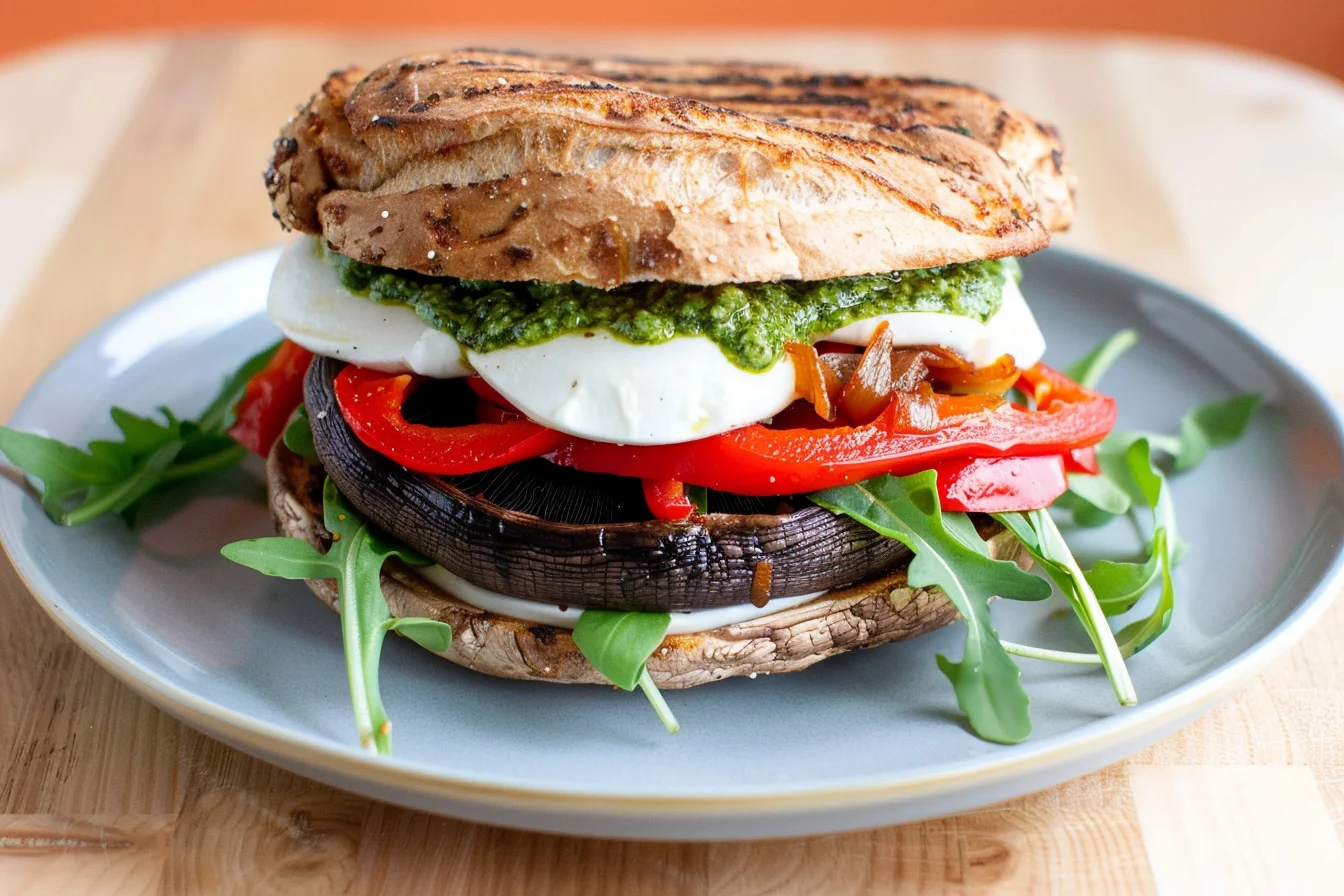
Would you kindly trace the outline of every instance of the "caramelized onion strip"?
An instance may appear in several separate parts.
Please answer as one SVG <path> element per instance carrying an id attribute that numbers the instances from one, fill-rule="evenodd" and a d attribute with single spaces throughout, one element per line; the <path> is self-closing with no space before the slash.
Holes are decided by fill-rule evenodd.
<path id="1" fill-rule="evenodd" d="M 823 364 L 814 346 L 796 342 L 786 342 L 783 349 L 793 362 L 795 373 L 795 390 L 802 399 L 812 404 L 817 415 L 827 421 L 836 421 L 836 411 L 831 398 L 831 391 L 828 387 L 828 380 L 834 382 L 836 378 L 832 368 Z"/>
<path id="2" fill-rule="evenodd" d="M 950 392 L 961 394 L 1004 394 L 1018 379 L 1020 372 L 1012 355 L 1002 355 L 991 364 L 983 367 L 977 367 L 943 347 L 923 348 L 929 379 L 947 387 Z"/>
<path id="3" fill-rule="evenodd" d="M 887 321 L 878 323 L 873 336 L 861 357 L 860 363 L 842 389 L 839 402 L 841 410 L 852 423 L 865 424 L 876 418 L 890 403 L 893 393 L 893 356 L 896 346 Z M 924 378 L 921 372 L 916 383 Z"/>
<path id="4" fill-rule="evenodd" d="M 899 347 L 885 319 L 879 323 L 862 355 L 844 354 L 819 355 L 816 346 L 787 341 L 785 350 L 795 366 L 795 391 L 825 421 L 834 422 L 840 417 L 853 424 L 862 425 L 871 422 L 899 395 L 914 393 L 931 383 L 943 391 L 955 394 L 977 394 L 1001 396 L 1015 384 L 1020 374 L 1012 355 L 1002 355 L 990 365 L 978 367 L 944 346 Z"/>

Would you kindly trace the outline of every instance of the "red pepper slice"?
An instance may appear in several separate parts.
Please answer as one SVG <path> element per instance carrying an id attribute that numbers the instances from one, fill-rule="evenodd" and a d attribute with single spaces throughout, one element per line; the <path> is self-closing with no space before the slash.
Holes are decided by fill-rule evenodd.
<path id="1" fill-rule="evenodd" d="M 466 378 L 466 382 L 469 387 L 481 400 L 518 415 L 522 414 L 505 397 L 495 389 L 483 378 L 479 376 L 471 376 Z"/>
<path id="2" fill-rule="evenodd" d="M 313 358 L 312 352 L 289 340 L 284 340 L 265 366 L 247 383 L 242 397 L 235 407 L 235 422 L 227 433 L 245 448 L 265 457 L 282 434 L 294 410 L 303 402 L 303 378 Z"/>
<path id="3" fill-rule="evenodd" d="M 358 439 L 370 448 L 410 469 L 443 475 L 465 475 L 540 456 L 556 450 L 571 437 L 525 419 L 494 423 L 478 423 L 455 427 L 432 427 L 407 421 L 402 412 L 403 403 L 418 378 L 407 375 L 392 375 L 348 365 L 336 377 L 334 387 L 338 407 Z"/>
<path id="4" fill-rule="evenodd" d="M 624 446 L 574 439 L 552 457 L 555 462 L 585 470 L 641 478 L 670 479 L 743 495 L 793 494 L 853 483 L 885 473 L 902 475 L 918 472 L 943 461 L 979 457 L 1058 455 L 1100 442 L 1114 425 L 1116 413 L 1113 399 L 1078 384 L 1041 363 L 1022 373 L 1019 386 L 1035 396 L 1036 410 L 1024 409 L 984 395 L 900 394 L 876 420 L 863 426 L 820 429 L 774 430 L 758 424 L 690 443 L 656 446 Z"/>
<path id="5" fill-rule="evenodd" d="M 1068 488 L 1063 455 L 1020 457 L 971 458 L 945 462 L 935 465 L 941 508 L 946 511 L 997 513 L 1046 508 Z"/>
<path id="6" fill-rule="evenodd" d="M 695 505 L 685 493 L 684 483 L 674 480 L 651 480 L 645 479 L 642 483 L 644 495 L 649 508 L 656 519 L 676 521 L 687 519 L 696 509 Z"/>
<path id="7" fill-rule="evenodd" d="M 1093 475 L 1099 474 L 1101 470 L 1094 447 L 1086 447 L 1072 450 L 1062 456 L 1066 471 L 1072 473 L 1079 473 Z"/>

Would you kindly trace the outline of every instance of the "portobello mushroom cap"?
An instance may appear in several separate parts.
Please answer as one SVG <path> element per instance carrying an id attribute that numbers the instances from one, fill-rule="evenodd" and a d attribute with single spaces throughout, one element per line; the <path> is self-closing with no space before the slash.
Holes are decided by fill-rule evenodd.
<path id="1" fill-rule="evenodd" d="M 904 565 L 909 556 L 908 548 L 847 517 L 810 504 L 790 513 L 711 513 L 676 522 L 656 520 L 578 523 L 554 521 L 491 502 L 463 477 L 437 477 L 411 471 L 362 444 L 353 433 L 336 405 L 333 381 L 344 365 L 339 360 L 317 357 L 305 379 L 305 399 L 318 457 L 343 495 L 370 521 L 469 582 L 492 591 L 558 605 L 626 611 L 663 612 L 734 606 L 751 602 L 758 563 L 768 563 L 769 596 L 781 598 L 834 589 Z"/>
<path id="2" fill-rule="evenodd" d="M 858 584 L 835 590 L 806 603 L 752 620 L 697 633 L 668 635 L 647 660 L 648 671 L 659 689 L 680 689 L 732 677 L 798 671 L 837 653 L 915 637 L 947 625 L 959 618 L 950 600 L 937 588 L 912 588 L 906 582 L 905 562 L 897 568 Z M 392 616 L 430 617 L 451 625 L 454 634 L 449 649 L 438 654 L 461 666 L 498 677 L 564 683 L 610 684 L 581 654 L 568 630 L 503 616 L 474 607 L 424 579 L 398 560 L 387 562 L 380 582 Z M 270 508 L 279 534 L 302 539 L 324 552 L 331 541 L 321 519 L 322 468 L 277 444 L 267 460 L 267 479 Z M 993 523 L 982 528 L 992 557 L 1012 560 L 1026 567 L 1030 558 L 1010 533 Z M 339 612 L 339 598 L 333 581 L 307 580 L 308 587 L 330 608 Z"/>

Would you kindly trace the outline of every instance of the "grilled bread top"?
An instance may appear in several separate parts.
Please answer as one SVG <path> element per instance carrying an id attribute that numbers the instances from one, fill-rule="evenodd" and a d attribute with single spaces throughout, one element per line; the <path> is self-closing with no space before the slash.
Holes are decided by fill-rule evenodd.
<path id="1" fill-rule="evenodd" d="M 371 263 L 435 275 L 501 280 L 579 281 L 605 287 L 633 281 L 666 280 L 701 284 L 827 278 L 1024 254 L 1047 246 L 1051 231 L 1067 228 L 1073 214 L 1071 181 L 1056 132 L 974 88 L 936 80 L 822 73 L 787 66 L 658 63 L 549 57 L 487 51 L 407 56 L 368 73 L 356 68 L 335 72 L 281 132 L 266 180 L 276 215 L 285 227 L 321 235 L 335 251 Z"/>

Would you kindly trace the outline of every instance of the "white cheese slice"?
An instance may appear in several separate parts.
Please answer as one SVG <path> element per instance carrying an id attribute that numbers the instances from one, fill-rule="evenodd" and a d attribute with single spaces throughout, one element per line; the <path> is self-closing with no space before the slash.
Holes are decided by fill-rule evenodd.
<path id="1" fill-rule="evenodd" d="M 1003 355 L 1011 355 L 1019 368 L 1029 367 L 1041 359 L 1045 350 L 1045 340 L 1014 277 L 1008 276 L 1005 281 L 1000 309 L 985 323 L 958 315 L 933 312 L 906 312 L 882 315 L 854 322 L 826 336 L 827 341 L 867 346 L 880 322 L 886 320 L 898 346 L 940 345 L 949 348 L 978 367 L 988 366 Z"/>
<path id="2" fill-rule="evenodd" d="M 595 440 L 635 445 L 675 444 L 714 435 L 771 417 L 796 400 L 794 366 L 786 356 L 764 373 L 751 373 L 736 366 L 706 337 L 680 337 L 661 344 L 639 345 L 622 341 L 603 329 L 591 334 L 566 334 L 535 346 L 502 349 L 486 353 L 468 352 L 469 361 L 481 376 L 528 417 L 560 431 Z"/>
<path id="3" fill-rule="evenodd" d="M 393 373 L 412 372 L 437 379 L 471 375 L 459 344 L 453 337 L 427 326 L 414 312 L 403 306 L 383 305 L 351 293 L 342 283 L 335 269 L 318 257 L 315 239 L 305 236 L 282 253 L 272 277 L 268 301 L 268 314 L 287 338 L 317 354 L 338 359 L 372 369 Z"/>

